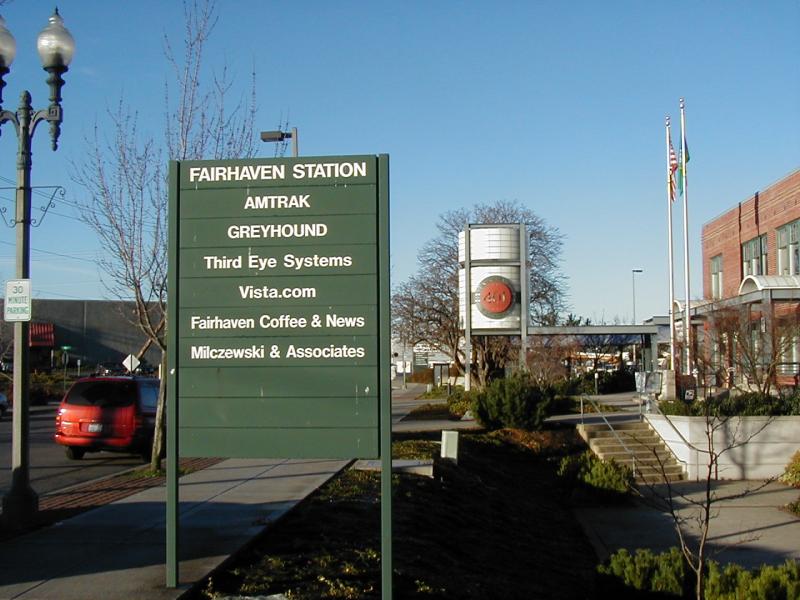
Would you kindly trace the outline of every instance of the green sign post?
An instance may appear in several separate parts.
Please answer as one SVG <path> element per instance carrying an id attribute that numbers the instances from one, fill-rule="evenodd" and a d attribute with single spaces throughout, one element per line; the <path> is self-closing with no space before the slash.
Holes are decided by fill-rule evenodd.
<path id="1" fill-rule="evenodd" d="M 174 162 L 170 163 L 169 248 L 167 471 L 167 586 L 178 585 L 178 492 L 177 465 L 179 456 L 278 458 L 382 458 L 382 572 L 384 598 L 391 598 L 391 444 L 388 207 L 388 156 L 354 156 Z"/>

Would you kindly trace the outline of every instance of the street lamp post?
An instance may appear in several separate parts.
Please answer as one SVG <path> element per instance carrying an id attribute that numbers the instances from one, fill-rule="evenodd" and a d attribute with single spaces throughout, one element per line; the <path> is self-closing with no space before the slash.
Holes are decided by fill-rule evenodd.
<path id="1" fill-rule="evenodd" d="M 636 305 L 635 282 L 635 277 L 636 273 L 642 273 L 644 269 L 632 269 L 632 324 L 636 325 Z"/>
<path id="2" fill-rule="evenodd" d="M 37 39 L 37 49 L 44 69 L 48 74 L 47 82 L 50 90 L 50 103 L 47 108 L 34 111 L 31 105 L 31 94 L 23 90 L 17 112 L 2 110 L 2 91 L 6 84 L 3 78 L 8 74 L 16 52 L 16 41 L 6 27 L 4 19 L 0 16 L 0 125 L 11 122 L 18 137 L 16 208 L 14 224 L 16 228 L 16 279 L 30 279 L 31 175 L 31 143 L 37 125 L 43 121 L 49 122 L 52 149 L 56 151 L 63 114 L 61 104 L 61 89 L 64 84 L 62 76 L 67 71 L 75 49 L 74 41 L 56 9 Z M 3 519 L 8 527 L 23 527 L 38 510 L 38 497 L 30 485 L 29 466 L 29 322 L 17 321 L 14 326 L 13 406 L 12 443 L 12 475 L 11 488 L 3 499 Z"/>
<path id="3" fill-rule="evenodd" d="M 632 269 L 632 324 L 635 325 L 636 323 L 636 305 L 635 282 L 635 276 L 637 273 L 641 273 L 644 271 L 641 269 Z M 634 370 L 636 367 L 637 362 L 636 353 L 636 344 L 634 341 L 633 348 L 633 360 Z"/>
<path id="4" fill-rule="evenodd" d="M 288 139 L 292 139 L 292 157 L 299 157 L 298 138 L 297 127 L 292 127 L 290 131 L 283 131 L 279 130 L 273 131 L 262 131 L 260 135 L 262 142 L 282 142 Z"/>

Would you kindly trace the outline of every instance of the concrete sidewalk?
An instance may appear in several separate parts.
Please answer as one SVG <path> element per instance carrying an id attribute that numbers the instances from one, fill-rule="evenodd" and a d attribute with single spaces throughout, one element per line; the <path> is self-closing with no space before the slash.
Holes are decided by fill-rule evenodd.
<path id="1" fill-rule="evenodd" d="M 172 599 L 180 597 L 190 585 L 200 580 L 253 537 L 347 465 L 348 461 L 314 460 L 281 460 L 229 459 L 214 466 L 182 477 L 180 483 L 180 588 L 165 589 L 165 487 L 155 487 L 39 531 L 3 543 L 0 564 L 0 598 L 77 600 Z"/>
<path id="2" fill-rule="evenodd" d="M 785 505 L 798 499 L 800 492 L 796 489 L 774 482 L 765 485 L 758 481 L 718 481 L 712 483 L 713 494 L 719 500 L 713 504 L 708 543 L 710 551 L 709 556 L 720 563 L 734 562 L 748 568 L 754 568 L 764 564 L 780 564 L 787 559 L 800 560 L 800 519 L 782 509 Z M 649 501 L 642 501 L 633 506 L 597 507 L 583 507 L 575 511 L 601 561 L 622 547 L 632 551 L 638 548 L 648 548 L 658 553 L 678 544 L 673 519 L 666 510 L 653 507 Z M 698 509 L 690 503 L 702 501 L 704 490 L 704 482 L 680 482 L 672 485 L 679 516 L 690 525 Z M 667 497 L 666 486 L 656 486 L 655 493 L 663 498 Z"/>
<path id="3" fill-rule="evenodd" d="M 166 575 L 165 486 L 153 487 L 49 527 L 3 542 L 0 546 L 0 599 L 116 600 L 145 599 L 170 600 L 178 598 L 240 548 L 347 465 L 350 461 L 320 460 L 228 459 L 208 468 L 193 472 L 180 479 L 180 586 L 174 590 L 165 588 Z M 424 391 L 424 385 L 410 383 L 407 390 L 394 389 L 392 422 L 398 422 L 419 403 L 413 399 Z"/>
<path id="4" fill-rule="evenodd" d="M 777 483 L 720 480 L 712 483 L 713 495 L 719 500 L 713 503 L 708 546 L 712 558 L 722 563 L 734 562 L 748 568 L 754 568 L 764 564 L 779 564 L 788 559 L 800 560 L 800 519 L 782 509 L 788 504 L 798 500 L 799 490 Z M 666 485 L 661 484 L 650 490 L 643 488 L 644 499 L 631 506 L 610 506 L 580 507 L 575 512 L 601 561 L 620 548 L 629 549 L 648 548 L 658 553 L 678 544 L 674 521 L 660 500 L 669 497 Z M 705 493 L 704 482 L 683 481 L 672 484 L 674 500 L 680 517 L 688 524 L 696 522 L 698 514 L 695 502 L 702 502 Z M 618 411 L 603 414 L 612 423 L 639 419 L 640 406 L 637 394 L 628 392 L 590 397 L 598 402 L 616 407 Z M 547 420 L 576 424 L 581 421 L 580 415 L 559 415 Z M 594 413 L 588 413 L 583 416 L 586 423 L 602 423 L 604 418 Z"/>
<path id="5" fill-rule="evenodd" d="M 392 389 L 392 419 L 394 432 L 410 432 L 472 429 L 481 427 L 473 420 L 430 419 L 422 420 L 403 420 L 410 412 L 419 407 L 429 404 L 437 404 L 444 403 L 444 399 L 416 399 L 426 391 L 426 384 L 409 383 L 406 390 L 401 387 Z"/>
<path id="6" fill-rule="evenodd" d="M 785 511 L 784 507 L 800 497 L 799 490 L 774 482 L 765 485 L 759 481 L 739 481 L 722 480 L 711 483 L 714 496 L 708 546 L 712 558 L 722 563 L 733 562 L 752 569 L 763 564 L 779 564 L 787 559 L 800 560 L 800 519 Z M 650 490 L 643 488 L 644 498 L 633 506 L 612 506 L 580 507 L 575 512 L 601 561 L 620 548 L 629 549 L 648 548 L 658 553 L 678 544 L 674 521 L 662 502 L 669 495 L 666 485 L 661 484 Z M 685 481 L 672 484 L 674 500 L 680 517 L 689 524 L 697 521 L 698 511 L 696 502 L 702 502 L 705 493 L 704 482 Z M 590 397 L 599 403 L 616 407 L 618 411 L 603 414 L 612 423 L 639 419 L 640 404 L 637 394 L 628 392 Z M 558 415 L 547 420 L 575 424 L 581 422 L 581 415 Z M 586 413 L 583 419 L 585 423 L 603 423 L 603 417 L 594 413 Z"/>

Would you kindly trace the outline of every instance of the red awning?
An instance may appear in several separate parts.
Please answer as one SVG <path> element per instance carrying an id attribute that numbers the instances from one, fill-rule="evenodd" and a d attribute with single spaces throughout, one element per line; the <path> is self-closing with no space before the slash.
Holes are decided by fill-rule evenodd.
<path id="1" fill-rule="evenodd" d="M 54 327 L 53 323 L 30 323 L 29 328 L 29 347 L 54 347 Z"/>

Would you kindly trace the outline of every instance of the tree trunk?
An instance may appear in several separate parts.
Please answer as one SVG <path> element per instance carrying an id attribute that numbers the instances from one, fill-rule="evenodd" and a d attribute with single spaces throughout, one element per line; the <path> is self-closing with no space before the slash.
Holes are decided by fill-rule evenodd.
<path id="1" fill-rule="evenodd" d="M 696 573 L 696 600 L 705 600 L 705 557 L 701 555 L 698 558 L 698 562 L 700 567 Z"/>
<path id="2" fill-rule="evenodd" d="M 162 351 L 160 366 L 160 381 L 153 441 L 151 456 L 150 467 L 151 471 L 156 472 L 161 471 L 162 454 L 164 449 L 166 416 L 165 410 L 166 398 L 167 353 Z"/>

